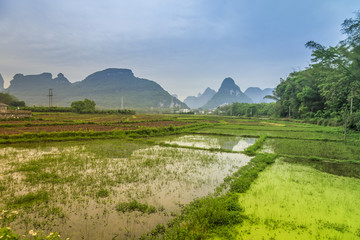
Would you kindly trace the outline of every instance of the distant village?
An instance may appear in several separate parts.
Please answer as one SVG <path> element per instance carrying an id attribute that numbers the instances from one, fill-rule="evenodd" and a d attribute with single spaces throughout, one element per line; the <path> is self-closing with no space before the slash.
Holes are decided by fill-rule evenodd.
<path id="1" fill-rule="evenodd" d="M 18 118 L 31 118 L 32 116 L 32 115 L 31 111 L 19 110 L 20 109 L 13 110 L 9 110 L 7 109 L 8 105 L 3 103 L 0 103 L 0 119 Z"/>

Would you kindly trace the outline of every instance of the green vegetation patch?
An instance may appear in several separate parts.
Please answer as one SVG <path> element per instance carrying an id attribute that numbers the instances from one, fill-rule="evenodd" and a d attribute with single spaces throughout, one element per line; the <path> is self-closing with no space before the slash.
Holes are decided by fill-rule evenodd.
<path id="1" fill-rule="evenodd" d="M 236 136 L 245 136 L 250 135 L 254 136 L 267 135 L 268 137 L 279 138 L 304 139 L 325 140 L 342 141 L 344 138 L 342 131 L 337 128 L 330 127 L 326 130 L 322 129 L 318 129 L 318 126 L 312 126 L 312 128 L 288 128 L 278 129 L 275 127 L 269 126 L 265 128 L 263 127 L 261 128 L 250 126 L 252 128 L 242 127 L 237 127 L 235 128 L 232 124 L 232 128 L 217 127 L 210 129 L 202 129 L 198 131 L 201 133 L 209 133 L 226 134 L 230 134 Z M 354 140 L 358 138 L 357 136 L 349 135 L 347 139 L 352 139 Z"/>
<path id="2" fill-rule="evenodd" d="M 100 190 L 96 192 L 96 197 L 100 198 L 104 198 L 108 197 L 110 193 L 109 190 L 105 189 L 100 189 Z"/>
<path id="3" fill-rule="evenodd" d="M 266 139 L 266 137 L 267 136 L 263 135 L 258 139 L 257 140 L 254 144 L 250 146 L 246 149 L 245 149 L 244 153 L 251 156 L 255 155 L 257 150 L 261 148 L 263 145 Z"/>
<path id="4" fill-rule="evenodd" d="M 128 212 L 139 211 L 139 212 L 151 214 L 152 213 L 156 213 L 157 211 L 156 207 L 149 205 L 145 203 L 141 203 L 136 200 L 132 200 L 131 202 L 121 202 L 116 205 L 116 210 L 123 213 Z"/>
<path id="5" fill-rule="evenodd" d="M 285 158 L 284 161 L 291 163 L 295 163 L 307 166 L 310 166 L 318 170 L 332 174 L 341 176 L 350 177 L 360 178 L 360 162 L 337 161 L 330 161 L 323 159 L 306 158 L 302 157 L 293 157 L 289 158 Z"/>
<path id="6" fill-rule="evenodd" d="M 230 193 L 217 198 L 208 197 L 197 200 L 185 207 L 181 215 L 168 225 L 170 226 L 164 234 L 164 239 L 205 239 L 214 235 L 215 234 L 223 236 L 227 239 L 235 237 L 229 229 L 230 227 L 243 221 L 243 217 L 242 213 L 243 209 L 239 204 L 237 195 Z"/>
<path id="7" fill-rule="evenodd" d="M 50 194 L 46 191 L 40 190 L 41 191 L 34 192 L 30 192 L 24 195 L 13 197 L 13 199 L 7 203 L 7 205 L 13 208 L 18 208 L 22 207 L 27 208 L 32 206 L 36 204 L 37 205 L 48 202 L 50 198 Z"/>
<path id="8" fill-rule="evenodd" d="M 270 146 L 276 154 L 282 154 L 300 156 L 313 156 L 323 158 L 333 159 L 352 160 L 360 161 L 360 142 L 339 142 L 319 141 L 305 140 L 283 139 L 267 139 L 266 145 Z"/>
<path id="9" fill-rule="evenodd" d="M 359 222 L 360 216 L 360 210 L 358 207 L 358 199 L 360 199 L 360 180 L 352 178 L 341 177 L 318 171 L 310 167 L 278 161 L 266 171 L 264 171 L 246 193 L 240 196 L 240 204 L 245 208 L 245 213 L 249 218 L 243 225 L 238 227 L 239 237 L 249 239 L 359 239 L 358 232 L 360 228 Z"/>

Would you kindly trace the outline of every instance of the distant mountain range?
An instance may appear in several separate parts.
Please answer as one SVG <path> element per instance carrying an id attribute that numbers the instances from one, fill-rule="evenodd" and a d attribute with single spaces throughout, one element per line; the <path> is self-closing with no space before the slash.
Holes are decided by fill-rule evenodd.
<path id="1" fill-rule="evenodd" d="M 222 83 L 221 86 L 216 94 L 203 106 L 200 108 L 207 109 L 212 109 L 222 105 L 231 104 L 234 102 L 245 103 L 252 103 L 252 100 L 242 92 L 238 86 L 237 86 L 232 78 L 225 78 Z"/>
<path id="2" fill-rule="evenodd" d="M 173 108 L 210 109 L 235 102 L 246 103 L 251 103 L 270 102 L 262 98 L 266 95 L 272 95 L 272 89 L 269 88 L 262 90 L 256 87 L 250 87 L 243 93 L 232 78 L 225 78 L 217 92 L 211 88 L 207 88 L 203 93 L 196 96 L 189 96 L 182 102 L 178 99 L 176 95 L 171 95 L 158 84 L 153 81 L 136 77 L 130 69 L 109 68 L 104 70 L 93 73 L 80 82 L 71 83 L 61 72 L 54 79 L 51 73 L 44 73 L 36 75 L 30 75 L 16 74 L 10 82 L 10 86 L 5 91 L 15 96 L 19 99 L 25 101 L 27 105 L 49 106 L 49 89 L 52 89 L 52 102 L 53 106 L 70 106 L 71 102 L 87 98 L 96 102 L 97 107 L 107 109 L 113 109 L 128 108 L 132 109 Z M 0 91 L 4 91 L 4 81 L 0 75 Z"/>
<path id="3" fill-rule="evenodd" d="M 191 96 L 187 97 L 184 101 L 184 103 L 192 109 L 196 109 L 201 107 L 205 105 L 216 93 L 216 91 L 210 88 L 208 88 L 201 94 L 199 93 L 197 97 L 193 96 Z"/>
<path id="4" fill-rule="evenodd" d="M 273 95 L 273 90 L 275 89 L 270 88 L 266 88 L 263 90 L 257 87 L 249 87 L 244 93 L 252 99 L 254 103 L 263 103 L 261 102 L 269 103 L 274 101 L 270 99 L 265 99 L 263 98 L 267 95 Z"/>
<path id="5" fill-rule="evenodd" d="M 80 82 L 72 83 L 61 73 L 54 79 L 50 73 L 45 73 L 37 75 L 30 75 L 16 74 L 11 82 L 7 91 L 20 99 L 25 101 L 27 105 L 33 105 L 48 106 L 48 101 L 49 89 L 52 89 L 53 99 L 53 105 L 58 106 L 70 106 L 71 102 L 87 98 L 95 101 L 97 106 L 101 108 L 107 108 L 118 109 L 122 107 L 136 109 L 147 108 L 169 108 L 174 107 L 187 108 L 186 104 L 172 96 L 159 85 L 153 81 L 136 77 L 130 69 L 121 69 L 111 68 L 105 70 L 93 73 Z"/>
<path id="6" fill-rule="evenodd" d="M 235 102 L 244 103 L 253 103 L 270 102 L 273 100 L 266 99 L 262 99 L 267 95 L 272 95 L 273 89 L 269 88 L 262 90 L 256 87 L 249 87 L 244 93 L 240 90 L 239 86 L 237 86 L 232 78 L 225 78 L 222 83 L 221 86 L 217 92 L 209 88 L 206 89 L 203 94 L 199 93 L 197 97 L 193 96 L 187 97 L 184 101 L 190 108 L 195 109 L 201 108 L 202 109 L 213 109 L 219 106 L 230 104 Z"/>

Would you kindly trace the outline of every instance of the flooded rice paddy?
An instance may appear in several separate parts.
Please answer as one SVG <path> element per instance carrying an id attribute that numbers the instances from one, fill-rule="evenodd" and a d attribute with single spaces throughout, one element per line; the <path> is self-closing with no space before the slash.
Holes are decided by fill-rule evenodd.
<path id="1" fill-rule="evenodd" d="M 358 142 L 329 141 L 322 141 L 298 139 L 272 139 L 268 138 L 265 143 L 263 147 L 264 151 L 273 151 L 280 154 L 285 154 L 298 156 L 311 157 L 315 157 L 327 159 L 346 160 L 350 160 L 356 162 L 360 162 L 360 150 Z"/>
<path id="2" fill-rule="evenodd" d="M 124 140 L 98 140 L 94 141 L 72 142 L 4 146 L 0 148 L 0 197 L 1 195 L 0 208 L 17 210 L 21 213 L 11 227 L 21 235 L 32 230 L 42 230 L 46 233 L 56 231 L 71 239 L 133 239 L 151 230 L 158 224 L 165 224 L 181 211 L 182 206 L 197 198 L 210 194 L 222 183 L 224 178 L 249 162 L 251 157 L 238 153 L 224 153 L 201 150 L 159 146 Z M 240 152 L 256 140 L 235 137 L 217 138 L 219 137 L 194 135 L 172 138 L 168 143 L 189 146 L 205 148 L 222 148 Z"/>
<path id="3" fill-rule="evenodd" d="M 180 146 L 184 146 L 209 149 L 212 148 L 216 148 L 234 151 L 242 151 L 256 142 L 256 138 L 249 138 L 233 136 L 227 136 L 205 135 L 185 135 L 180 137 L 179 137 L 166 141 L 166 143 L 171 144 L 176 144 Z"/>

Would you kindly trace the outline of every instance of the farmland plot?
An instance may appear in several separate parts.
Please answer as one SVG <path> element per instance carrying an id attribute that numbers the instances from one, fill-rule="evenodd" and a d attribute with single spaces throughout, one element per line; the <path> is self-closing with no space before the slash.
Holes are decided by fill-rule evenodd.
<path id="1" fill-rule="evenodd" d="M 0 150 L 1 208 L 19 211 L 19 215 L 11 227 L 20 234 L 26 234 L 31 230 L 42 230 L 46 232 L 59 231 L 62 236 L 74 239 L 110 239 L 114 237 L 129 239 L 136 238 L 154 228 L 158 224 L 164 224 L 178 214 L 183 206 L 196 198 L 206 196 L 222 183 L 224 178 L 249 162 L 250 157 L 237 153 L 209 152 L 211 151 L 154 146 L 123 140 L 98 140 L 94 141 L 49 143 L 45 144 L 30 143 L 21 145 L 3 146 Z"/>

